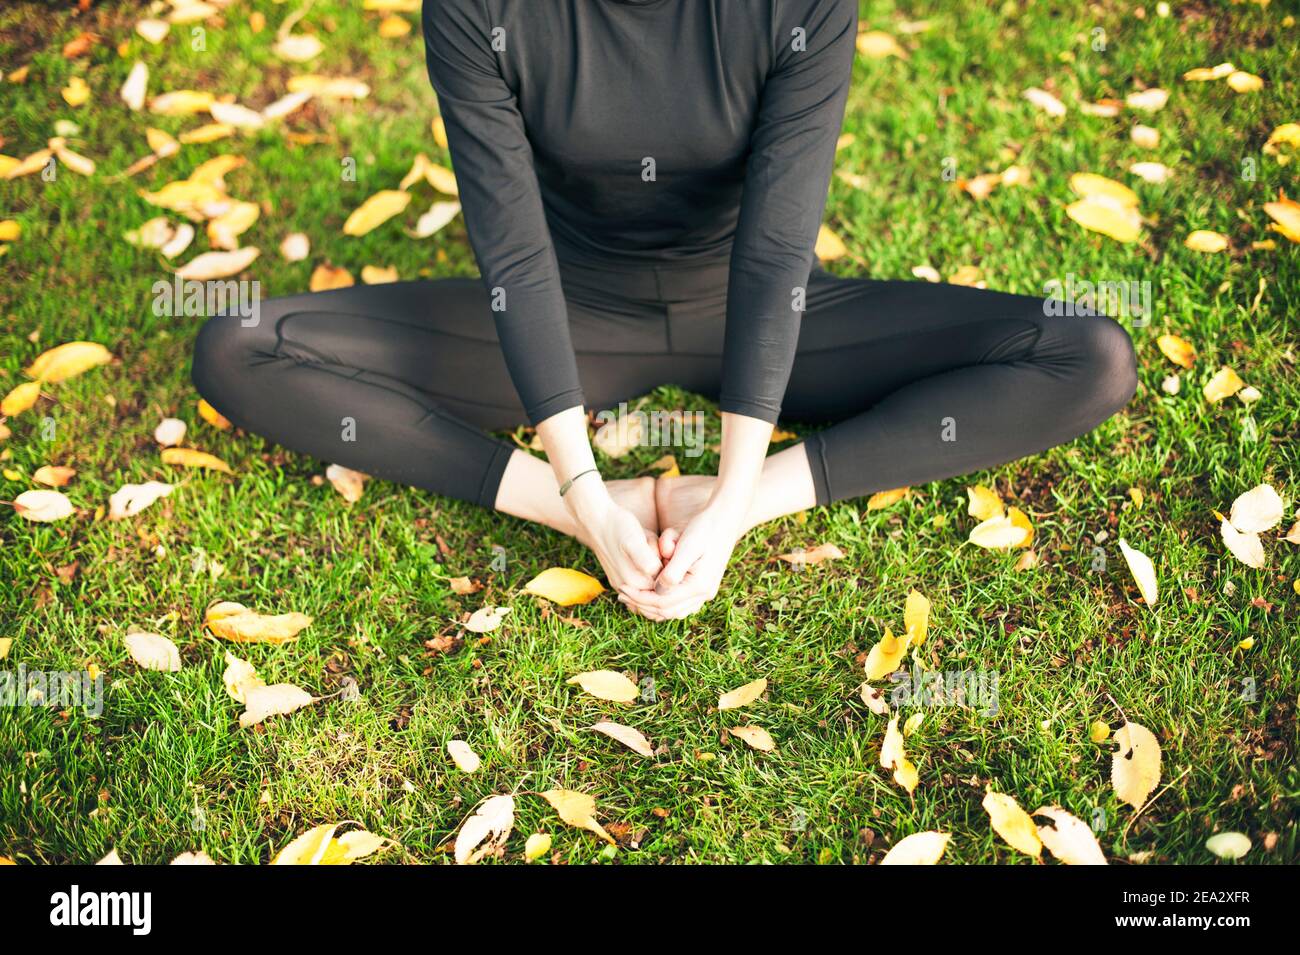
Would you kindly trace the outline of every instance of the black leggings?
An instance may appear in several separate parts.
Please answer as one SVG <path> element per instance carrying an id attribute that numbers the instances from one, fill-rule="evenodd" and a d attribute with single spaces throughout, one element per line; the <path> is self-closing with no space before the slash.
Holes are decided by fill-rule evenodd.
<path id="1" fill-rule="evenodd" d="M 1041 299 L 943 284 L 839 278 L 817 269 L 810 279 L 797 353 L 782 411 L 788 420 L 834 423 L 805 440 L 819 504 L 960 475 L 1050 448 L 1094 428 L 1128 402 L 1136 388 L 1135 357 L 1128 332 L 1107 316 L 1047 317 Z M 203 326 L 196 343 L 192 376 L 200 394 L 236 425 L 295 450 L 378 477 L 491 507 L 513 446 L 486 433 L 526 423 L 497 342 L 488 294 L 477 279 L 454 278 L 351 288 L 265 300 L 255 323 L 232 315 L 214 317 Z M 727 272 L 725 263 L 621 270 L 568 266 L 562 272 L 572 337 L 588 406 L 600 410 L 668 383 L 714 398 L 720 383 Z"/>

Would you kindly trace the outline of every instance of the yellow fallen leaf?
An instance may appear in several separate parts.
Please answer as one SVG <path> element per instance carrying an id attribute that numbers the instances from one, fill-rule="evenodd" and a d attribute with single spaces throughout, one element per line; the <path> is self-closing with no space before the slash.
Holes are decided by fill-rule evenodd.
<path id="1" fill-rule="evenodd" d="M 639 696 L 638 686 L 622 674 L 608 670 L 582 672 L 570 678 L 565 683 L 580 685 L 585 692 L 602 700 L 624 703 L 633 703 Z"/>
<path id="2" fill-rule="evenodd" d="M 599 580 L 582 572 L 566 568 L 549 568 L 529 581 L 525 586 L 525 591 L 535 596 L 541 597 L 561 606 L 569 606 L 589 603 L 603 592 L 604 588 Z"/>
<path id="3" fill-rule="evenodd" d="M 524 853 L 526 861 L 535 861 L 550 852 L 552 845 L 552 838 L 549 834 L 541 833 L 532 833 L 526 840 Z"/>
<path id="4" fill-rule="evenodd" d="M 37 173 L 44 169 L 54 154 L 51 149 L 41 149 L 16 162 L 5 162 L 6 169 L 3 173 L 3 179 L 10 180 Z M 14 157 L 6 157 L 7 160 Z"/>
<path id="5" fill-rule="evenodd" d="M 31 381 L 16 385 L 0 402 L 0 414 L 9 417 L 15 416 L 31 408 L 39 398 L 42 384 L 40 381 Z"/>
<path id="6" fill-rule="evenodd" d="M 890 711 L 882 690 L 871 686 L 864 682 L 859 689 L 859 696 L 867 707 L 876 715 L 887 716 Z"/>
<path id="7" fill-rule="evenodd" d="M 1045 816 L 1052 820 L 1052 825 L 1037 826 L 1037 834 L 1042 844 L 1046 846 L 1053 856 L 1062 862 L 1071 865 L 1104 865 L 1108 864 L 1095 835 L 1090 827 L 1075 816 L 1059 807 L 1051 806 L 1037 809 L 1033 816 Z"/>
<path id="8" fill-rule="evenodd" d="M 281 32 L 272 48 L 274 53 L 283 59 L 292 62 L 301 63 L 309 61 L 320 55 L 324 48 L 323 44 L 317 36 L 310 34 L 294 34 Z"/>
<path id="9" fill-rule="evenodd" d="M 1217 253 L 1226 250 L 1229 245 L 1228 238 L 1222 234 L 1211 230 L 1196 230 L 1189 234 L 1184 242 L 1185 247 L 1193 251 L 1205 253 Z"/>
<path id="10" fill-rule="evenodd" d="M 362 268 L 361 277 L 363 283 L 369 285 L 389 284 L 399 281 L 400 277 L 396 266 L 383 267 L 368 265 Z"/>
<path id="11" fill-rule="evenodd" d="M 1156 149 L 1159 144 L 1159 131 L 1153 128 L 1142 124 L 1137 124 L 1130 130 L 1130 138 L 1138 147 L 1146 149 Z"/>
<path id="12" fill-rule="evenodd" d="M 1267 558 L 1258 534 L 1249 532 L 1244 533 L 1235 528 L 1229 520 L 1225 518 L 1220 523 L 1220 533 L 1226 547 L 1236 558 L 1254 569 L 1262 569 L 1266 564 Z"/>
<path id="13" fill-rule="evenodd" d="M 1215 403 L 1235 394 L 1245 386 L 1244 382 L 1231 367 L 1224 366 L 1203 386 L 1203 394 L 1207 401 Z"/>
<path id="14" fill-rule="evenodd" d="M 312 618 L 301 613 L 293 612 L 276 615 L 262 615 L 238 603 L 226 601 L 212 605 L 205 613 L 204 625 L 216 636 L 234 642 L 280 644 L 296 640 L 298 633 L 312 622 Z"/>
<path id="15" fill-rule="evenodd" d="M 156 114 L 171 116 L 185 116 L 208 111 L 215 100 L 214 96 L 211 92 L 190 90 L 177 90 L 154 97 L 149 104 L 150 111 Z"/>
<path id="16" fill-rule="evenodd" d="M 1226 79 L 1227 85 L 1235 92 L 1241 94 L 1256 92 L 1263 88 L 1265 84 L 1261 77 L 1247 72 L 1238 70 L 1230 74 Z"/>
<path id="17" fill-rule="evenodd" d="M 334 489 L 349 503 L 356 503 L 364 493 L 364 485 L 369 476 L 361 472 L 355 471 L 336 464 L 330 464 L 326 471 L 326 477 Z"/>
<path id="18" fill-rule="evenodd" d="M 806 551 L 797 551 L 779 555 L 777 559 L 796 565 L 815 565 L 824 561 L 842 559 L 846 556 L 839 547 L 832 543 L 824 543 Z"/>
<path id="19" fill-rule="evenodd" d="M 594 818 L 596 806 L 594 799 L 590 795 L 570 790 L 552 789 L 539 794 L 556 810 L 562 821 L 571 826 L 592 832 L 611 844 L 615 844 L 614 840 Z"/>
<path id="20" fill-rule="evenodd" d="M 1017 850 L 1033 857 L 1041 856 L 1042 844 L 1037 829 L 1031 817 L 1018 804 L 1012 796 L 989 790 L 985 795 L 982 804 L 989 816 L 992 827 L 1007 843 Z"/>
<path id="21" fill-rule="evenodd" d="M 229 695 L 237 702 L 244 703 L 246 691 L 266 685 L 255 669 L 249 662 L 235 656 L 227 650 L 225 654 L 226 667 L 223 673 L 223 683 Z"/>
<path id="22" fill-rule="evenodd" d="M 979 267 L 971 265 L 964 265 L 957 269 L 953 274 L 949 276 L 948 283 L 959 286 L 977 288 L 987 288 L 987 283 Z"/>
<path id="23" fill-rule="evenodd" d="M 486 606 L 475 611 L 464 625 L 467 630 L 476 633 L 486 633 L 494 631 L 501 625 L 503 618 L 511 612 L 511 608 L 503 606 Z"/>
<path id="24" fill-rule="evenodd" d="M 884 637 L 871 648 L 865 662 L 866 679 L 870 682 L 882 679 L 897 669 L 905 656 L 909 646 L 909 637 L 905 636 L 902 640 L 894 636 L 888 627 L 886 629 Z"/>
<path id="25" fill-rule="evenodd" d="M 1114 200 L 1124 206 L 1137 208 L 1140 199 L 1131 189 L 1119 182 L 1104 176 L 1092 173 L 1076 173 L 1070 177 L 1071 188 L 1080 196 L 1084 198 L 1104 196 Z"/>
<path id="26" fill-rule="evenodd" d="M 1233 861 L 1241 858 L 1248 854 L 1252 846 L 1250 838 L 1243 833 L 1230 831 L 1217 833 L 1206 840 L 1206 849 L 1218 858 Z"/>
<path id="27" fill-rule="evenodd" d="M 911 834 L 894 845 L 880 861 L 878 865 L 936 865 L 942 856 L 951 838 L 950 834 L 934 831 L 928 831 Z"/>
<path id="28" fill-rule="evenodd" d="M 918 591 L 912 589 L 906 597 L 904 612 L 905 629 L 909 645 L 918 646 L 924 643 L 928 632 L 929 615 L 931 607 L 930 601 Z"/>
<path id="29" fill-rule="evenodd" d="M 1127 722 L 1114 735 L 1117 748 L 1112 757 L 1112 785 L 1118 799 L 1138 810 L 1142 807 L 1159 782 L 1161 774 L 1161 750 L 1157 740 L 1150 730 L 1139 724 Z"/>
<path id="30" fill-rule="evenodd" d="M 1107 236 L 1123 243 L 1133 242 L 1138 238 L 1141 228 L 1141 217 L 1136 208 L 1125 204 L 1108 195 L 1090 195 L 1067 206 L 1066 212 L 1069 217 L 1084 228 Z"/>
<path id="31" fill-rule="evenodd" d="M 647 738 L 639 731 L 634 728 L 610 721 L 601 721 L 594 724 L 591 729 L 601 733 L 623 744 L 638 754 L 648 758 L 653 758 L 653 748 Z"/>
<path id="32" fill-rule="evenodd" d="M 239 248 L 238 237 L 250 228 L 260 216 L 260 205 L 251 202 L 237 201 L 225 212 L 209 221 L 207 227 L 207 233 L 209 240 L 214 247 L 232 252 Z"/>
<path id="33" fill-rule="evenodd" d="M 286 86 L 291 93 L 306 92 L 334 99 L 359 99 L 368 96 L 369 86 L 362 81 L 351 77 L 329 77 L 316 74 L 305 74 L 290 78 Z"/>
<path id="34" fill-rule="evenodd" d="M 1149 112 L 1156 112 L 1163 108 L 1169 97 L 1169 92 L 1159 88 L 1150 88 L 1145 90 L 1130 93 L 1125 99 L 1126 105 L 1133 109 Z"/>
<path id="35" fill-rule="evenodd" d="M 32 481 L 50 487 L 65 487 L 77 473 L 76 469 L 65 466 L 55 466 L 47 465 L 39 468 L 33 475 Z"/>
<path id="36" fill-rule="evenodd" d="M 1099 720 L 1094 722 L 1090 725 L 1089 732 L 1089 737 L 1092 742 L 1099 744 L 1104 742 L 1110 738 L 1110 727 L 1104 722 Z"/>
<path id="37" fill-rule="evenodd" d="M 248 728 L 264 721 L 271 716 L 288 715 L 314 702 L 315 698 L 311 694 L 292 684 L 283 683 L 279 684 L 251 686 L 243 686 L 245 711 L 240 714 L 239 721 L 241 728 Z"/>
<path id="38" fill-rule="evenodd" d="M 1006 513 L 999 495 L 993 490 L 981 485 L 966 488 L 968 499 L 968 514 L 982 522 L 995 517 L 1001 517 Z"/>
<path id="39" fill-rule="evenodd" d="M 21 225 L 15 220 L 8 219 L 0 221 L 0 241 L 7 242 L 12 242 L 18 240 L 21 234 Z"/>
<path id="40" fill-rule="evenodd" d="M 1003 550 L 1028 546 L 1032 543 L 1033 533 L 1023 513 L 1013 507 L 1005 514 L 989 518 L 972 528 L 968 538 L 969 542 L 985 549 Z"/>
<path id="41" fill-rule="evenodd" d="M 251 246 L 228 251 L 202 253 L 175 271 L 176 276 L 183 280 L 206 281 L 230 277 L 241 273 L 259 257 L 261 251 L 256 247 Z"/>
<path id="42" fill-rule="evenodd" d="M 204 144 L 213 142 L 233 136 L 236 130 L 234 126 L 223 123 L 208 123 L 187 131 L 179 133 L 179 143 L 184 144 Z"/>
<path id="43" fill-rule="evenodd" d="M 49 490 L 29 490 L 18 495 L 12 503 L 17 514 L 27 520 L 42 523 L 48 523 L 64 519 L 75 513 L 75 508 L 67 497 L 59 491 Z"/>
<path id="44" fill-rule="evenodd" d="M 423 153 L 418 153 L 413 161 L 411 168 L 399 183 L 399 189 L 406 190 L 415 183 L 421 180 L 427 181 L 427 170 L 432 164 L 428 157 Z"/>
<path id="45" fill-rule="evenodd" d="M 320 825 L 298 837 L 276 855 L 271 865 L 348 865 L 375 852 L 388 841 L 364 830 L 352 830 L 340 836 L 334 835 L 342 822 L 331 825 Z"/>
<path id="46" fill-rule="evenodd" d="M 848 255 L 848 248 L 840 238 L 830 227 L 823 223 L 819 229 L 815 246 L 815 256 L 822 261 L 834 261 Z"/>
<path id="47" fill-rule="evenodd" d="M 1198 67 L 1183 73 L 1183 80 L 1191 82 L 1204 82 L 1222 79 L 1235 72 L 1235 66 L 1230 62 L 1225 62 L 1212 67 Z"/>
<path id="48" fill-rule="evenodd" d="M 919 781 L 919 775 L 915 766 L 905 757 L 903 736 L 898 727 L 898 715 L 890 719 L 880 753 L 880 764 L 883 768 L 892 770 L 895 782 L 909 793 L 913 793 Z"/>
<path id="49" fill-rule="evenodd" d="M 73 75 L 70 79 L 68 85 L 61 90 L 62 97 L 69 106 L 75 108 L 84 104 L 89 97 L 91 91 L 82 77 Z"/>
<path id="50" fill-rule="evenodd" d="M 51 383 L 58 383 L 80 374 L 91 368 L 110 362 L 113 357 L 106 347 L 96 343 L 83 341 L 74 341 L 54 347 L 40 354 L 25 371 L 29 377 Z"/>
<path id="51" fill-rule="evenodd" d="M 0 660 L 6 659 L 9 653 L 11 647 L 14 641 L 14 638 L 0 638 Z"/>
<path id="52" fill-rule="evenodd" d="M 135 663 L 143 669 L 166 672 L 179 672 L 182 667 L 178 649 L 171 640 L 158 634 L 143 632 L 134 632 L 126 635 L 124 641 L 128 654 Z"/>
<path id="53" fill-rule="evenodd" d="M 1144 600 L 1149 608 L 1153 608 L 1158 600 L 1158 583 L 1153 562 L 1143 553 L 1131 547 L 1122 537 L 1119 541 L 1120 550 Z"/>
<path id="54" fill-rule="evenodd" d="M 1195 349 L 1189 342 L 1179 336 L 1170 334 L 1163 334 L 1157 340 L 1157 344 L 1161 352 L 1172 362 L 1184 368 L 1191 369 L 1196 357 Z"/>
<path id="55" fill-rule="evenodd" d="M 1138 162 L 1129 165 L 1129 172 L 1138 176 L 1146 182 L 1154 184 L 1161 184 L 1173 177 L 1173 170 L 1161 163 L 1155 162 Z"/>
<path id="56" fill-rule="evenodd" d="M 435 116 L 431 122 L 431 130 L 435 143 L 444 150 L 449 149 L 449 143 L 447 137 L 445 121 L 442 116 Z"/>
<path id="57" fill-rule="evenodd" d="M 752 725 L 731 727 L 727 732 L 740 739 L 752 748 L 764 752 L 773 752 L 776 748 L 775 741 L 765 729 Z"/>
<path id="58" fill-rule="evenodd" d="M 161 453 L 161 458 L 164 463 L 178 466 L 214 470 L 227 474 L 234 473 L 224 461 L 208 453 L 188 448 L 173 447 L 164 449 Z"/>
<path id="59" fill-rule="evenodd" d="M 1300 243 L 1300 204 L 1288 198 L 1284 195 L 1280 195 L 1278 200 L 1263 204 L 1263 210 L 1275 221 L 1271 229 L 1278 232 L 1291 241 Z"/>
<path id="60" fill-rule="evenodd" d="M 314 269 L 309 281 L 309 290 L 313 292 L 323 291 L 354 286 L 353 276 L 344 268 L 321 264 Z"/>
<path id="61" fill-rule="evenodd" d="M 457 180 L 452 170 L 435 163 L 429 163 L 424 170 L 425 179 L 434 190 L 447 195 L 458 196 L 459 192 Z"/>
<path id="62" fill-rule="evenodd" d="M 435 234 L 452 221 L 461 210 L 461 203 L 454 201 L 433 202 L 428 211 L 418 218 L 416 228 L 408 234 L 415 238 L 426 238 Z"/>
<path id="63" fill-rule="evenodd" d="M 1007 509 L 1006 516 L 1013 527 L 1017 527 L 1024 531 L 1025 535 L 1019 544 L 1013 546 L 1023 548 L 1028 548 L 1032 546 L 1034 539 L 1034 528 L 1028 517 L 1020 509 L 1013 506 Z"/>
<path id="64" fill-rule="evenodd" d="M 411 199 L 410 193 L 398 190 L 383 190 L 370 197 L 348 217 L 343 227 L 344 234 L 351 236 L 362 236 L 368 233 L 389 219 L 405 210 Z"/>
<path id="65" fill-rule="evenodd" d="M 907 52 L 900 46 L 892 35 L 882 31 L 874 30 L 862 32 L 857 36 L 856 45 L 858 52 L 863 56 L 870 59 L 881 59 L 891 56 L 906 60 L 908 56 Z"/>
<path id="66" fill-rule="evenodd" d="M 141 512 L 162 497 L 169 495 L 174 489 L 173 485 L 155 481 L 151 481 L 141 484 L 125 484 L 110 496 L 108 516 L 109 520 L 122 520 Z"/>
<path id="67" fill-rule="evenodd" d="M 1281 498 L 1270 484 L 1261 484 L 1235 498 L 1230 511 L 1229 520 L 1236 529 L 1244 533 L 1261 533 L 1271 529 L 1282 521 L 1285 508 Z"/>
<path id="68" fill-rule="evenodd" d="M 447 742 L 447 752 L 457 767 L 463 772 L 469 774 L 478 770 L 482 764 L 480 758 L 465 740 L 454 739 Z"/>
<path id="69" fill-rule="evenodd" d="M 1277 157 L 1279 165 L 1285 164 L 1291 157 L 1280 154 L 1279 144 L 1286 145 L 1300 151 L 1300 123 L 1285 123 L 1275 128 L 1262 148 L 1263 152 Z"/>
<path id="70" fill-rule="evenodd" d="M 719 699 L 718 710 L 722 711 L 744 707 L 757 700 L 766 690 L 768 685 L 766 678 L 760 678 L 738 688 L 722 694 Z"/>
<path id="71" fill-rule="evenodd" d="M 1056 96 L 1045 90 L 1035 87 L 1030 87 L 1023 92 L 1024 98 L 1038 108 L 1054 117 L 1060 117 L 1065 115 L 1067 111 L 1066 107 Z"/>
<path id="72" fill-rule="evenodd" d="M 161 43 L 170 30 L 170 24 L 166 21 L 154 18 L 146 18 L 136 22 L 135 31 L 148 42 L 155 45 Z"/>
<path id="73" fill-rule="evenodd" d="M 460 829 L 454 844 L 454 856 L 458 865 L 472 864 L 505 844 L 512 830 L 514 821 L 514 798 L 508 794 L 489 797 L 477 809 L 474 815 L 467 819 Z"/>
<path id="74" fill-rule="evenodd" d="M 868 512 L 886 508 L 903 499 L 908 493 L 910 488 L 905 487 L 875 493 L 868 498 L 867 508 Z"/>
<path id="75" fill-rule="evenodd" d="M 198 413 L 205 422 L 219 430 L 228 430 L 232 427 L 231 422 L 222 415 L 205 399 L 199 399 L 197 406 Z"/>

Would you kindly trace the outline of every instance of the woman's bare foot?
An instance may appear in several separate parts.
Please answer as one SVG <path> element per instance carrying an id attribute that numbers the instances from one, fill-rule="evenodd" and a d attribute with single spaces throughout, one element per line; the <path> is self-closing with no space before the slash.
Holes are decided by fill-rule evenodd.
<path id="1" fill-rule="evenodd" d="M 805 446 L 801 443 L 771 455 L 765 461 L 761 477 L 755 490 L 745 524 L 746 531 L 771 520 L 816 506 L 816 493 L 806 454 Z M 716 476 L 683 476 L 674 478 L 659 478 L 654 485 L 654 498 L 658 516 L 660 557 L 666 561 L 670 559 L 675 549 L 677 539 L 687 524 L 708 504 L 717 480 Z"/>
<path id="2" fill-rule="evenodd" d="M 676 540 L 686 525 L 708 502 L 717 478 L 713 476 L 688 476 L 660 478 L 654 482 L 654 501 L 658 516 L 659 533 L 658 537 L 660 556 L 666 561 L 670 559 L 675 548 Z"/>
<path id="3" fill-rule="evenodd" d="M 648 532 L 657 536 L 660 529 L 656 498 L 655 479 L 650 477 L 615 480 L 605 482 L 607 488 L 613 501 L 633 513 Z"/>

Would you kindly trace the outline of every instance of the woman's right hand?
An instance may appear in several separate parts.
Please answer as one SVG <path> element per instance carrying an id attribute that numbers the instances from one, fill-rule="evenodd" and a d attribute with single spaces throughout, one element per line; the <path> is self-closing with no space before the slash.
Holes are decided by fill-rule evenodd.
<path id="1" fill-rule="evenodd" d="M 561 497 L 575 523 L 578 538 L 594 551 L 612 587 L 635 603 L 654 589 L 656 577 L 662 565 L 656 537 L 644 527 L 632 512 L 614 502 L 598 472 L 587 434 L 586 414 L 581 406 L 574 406 L 539 422 L 537 430 L 559 486 L 569 485 Z"/>
<path id="2" fill-rule="evenodd" d="M 565 502 L 578 527 L 578 538 L 594 552 L 601 565 L 612 588 L 626 597 L 635 605 L 640 595 L 653 594 L 656 578 L 663 566 L 655 535 L 644 527 L 634 513 L 614 502 L 597 475 L 577 481 L 565 496 Z"/>

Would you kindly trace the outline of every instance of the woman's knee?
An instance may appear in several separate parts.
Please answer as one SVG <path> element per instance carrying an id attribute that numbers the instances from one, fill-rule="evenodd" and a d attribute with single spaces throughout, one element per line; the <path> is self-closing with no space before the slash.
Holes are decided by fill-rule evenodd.
<path id="1" fill-rule="evenodd" d="M 1094 417 L 1104 420 L 1125 407 L 1135 394 L 1138 382 L 1135 350 L 1129 332 L 1113 318 L 1103 315 L 1066 319 L 1077 325 L 1075 332 L 1089 386 L 1088 391 L 1093 405 Z"/>
<path id="2" fill-rule="evenodd" d="M 202 325 L 195 340 L 192 359 L 191 378 L 200 394 L 229 417 L 232 406 L 243 388 L 241 382 L 245 371 L 252 367 L 255 357 L 268 349 L 268 334 L 274 338 L 274 316 L 269 314 L 268 302 L 261 302 L 259 308 L 246 315 L 231 313 L 212 316 Z"/>

